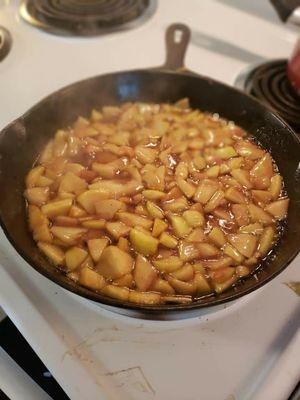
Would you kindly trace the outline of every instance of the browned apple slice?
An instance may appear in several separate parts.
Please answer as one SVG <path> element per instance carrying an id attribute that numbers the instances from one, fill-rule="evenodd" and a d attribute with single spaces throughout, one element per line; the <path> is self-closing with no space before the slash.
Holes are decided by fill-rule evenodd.
<path id="1" fill-rule="evenodd" d="M 55 264 L 59 265 L 63 265 L 64 263 L 65 258 L 65 254 L 63 250 L 59 247 L 52 244 L 42 242 L 38 242 L 38 246 L 41 251 Z"/>
<path id="2" fill-rule="evenodd" d="M 182 281 L 189 281 L 193 279 L 194 275 L 194 269 L 192 265 L 190 264 L 185 264 L 180 268 L 172 273 L 172 277 L 173 276 L 177 279 L 181 280 Z"/>
<path id="3" fill-rule="evenodd" d="M 271 183 L 269 189 L 270 192 L 273 198 L 273 199 L 277 199 L 279 196 L 281 192 L 282 188 L 282 179 L 281 175 L 277 174 L 271 178 Z"/>
<path id="4" fill-rule="evenodd" d="M 253 190 L 251 191 L 253 199 L 258 203 L 265 203 L 263 204 L 269 203 L 272 199 L 272 195 L 269 191 L 263 190 Z"/>
<path id="5" fill-rule="evenodd" d="M 260 238 L 259 242 L 259 246 L 258 250 L 260 255 L 263 257 L 267 255 L 273 244 L 275 239 L 275 229 L 272 227 L 266 227 L 263 232 Z"/>
<path id="6" fill-rule="evenodd" d="M 107 222 L 106 227 L 107 232 L 111 235 L 116 239 L 118 239 L 121 237 L 128 235 L 128 234 L 130 231 L 130 227 L 129 227 L 121 222 L 117 221 L 115 222 Z"/>
<path id="7" fill-rule="evenodd" d="M 26 187 L 28 188 L 32 188 L 36 186 L 40 186 L 37 183 L 39 179 L 43 174 L 45 170 L 46 169 L 42 166 L 38 166 L 30 170 L 26 177 Z"/>
<path id="8" fill-rule="evenodd" d="M 172 286 L 176 293 L 186 295 L 194 295 L 197 289 L 197 287 L 193 281 L 191 282 L 185 282 L 181 281 L 170 275 L 167 275 L 166 278 L 170 285 Z"/>
<path id="9" fill-rule="evenodd" d="M 101 293 L 109 297 L 117 299 L 123 301 L 128 301 L 129 299 L 129 292 L 130 292 L 128 288 L 124 287 L 117 286 L 117 285 L 110 284 L 105 286 L 101 289 Z"/>
<path id="10" fill-rule="evenodd" d="M 121 277 L 121 276 L 131 272 L 133 265 L 133 260 L 131 256 L 127 253 L 121 250 L 116 246 L 110 245 L 104 249 L 98 263 L 96 267 L 98 272 L 105 277 L 111 279 L 115 279 Z"/>
<path id="11" fill-rule="evenodd" d="M 225 256 L 215 260 L 208 260 L 204 262 L 203 261 L 203 265 L 211 270 L 213 270 L 217 269 L 231 266 L 233 263 L 233 261 L 231 257 Z"/>
<path id="12" fill-rule="evenodd" d="M 256 249 L 257 245 L 257 240 L 255 236 L 251 234 L 243 233 L 239 233 L 241 234 L 231 234 L 227 236 L 229 242 L 243 255 L 248 258 L 250 258 L 253 254 Z"/>
<path id="13" fill-rule="evenodd" d="M 206 213 L 210 213 L 211 212 L 222 204 L 224 197 L 224 192 L 221 190 L 217 190 L 213 195 L 209 201 L 207 203 L 204 208 L 204 210 Z"/>
<path id="14" fill-rule="evenodd" d="M 25 190 L 24 195 L 30 204 L 34 204 L 35 205 L 40 206 L 46 203 L 49 199 L 49 187 L 33 187 Z"/>
<path id="15" fill-rule="evenodd" d="M 68 271 L 71 271 L 77 268 L 85 259 L 88 255 L 87 251 L 79 247 L 71 247 L 65 254 L 65 260 Z"/>
<path id="16" fill-rule="evenodd" d="M 213 258 L 218 256 L 219 254 L 219 249 L 216 247 L 210 244 L 206 243 L 198 243 L 197 246 L 199 250 L 200 255 L 198 256 L 201 258 Z"/>
<path id="17" fill-rule="evenodd" d="M 223 232 L 220 228 L 216 227 L 214 227 L 210 232 L 208 235 L 208 237 L 216 246 L 221 247 L 226 243 L 226 238 Z"/>
<path id="18" fill-rule="evenodd" d="M 128 226 L 134 227 L 136 226 L 140 226 L 146 229 L 150 229 L 153 223 L 153 221 L 151 220 L 135 214 L 134 213 L 124 212 L 118 212 L 117 214 L 117 218 L 122 222 Z"/>
<path id="19" fill-rule="evenodd" d="M 197 246 L 198 246 L 198 243 L 195 242 L 181 241 L 179 247 L 179 256 L 182 261 L 187 262 L 185 261 L 190 261 L 199 257 L 200 256 L 200 252 Z"/>
<path id="20" fill-rule="evenodd" d="M 243 194 L 238 188 L 234 187 L 231 187 L 227 189 L 225 193 L 225 198 L 230 201 L 234 203 L 236 203 L 245 204 L 246 202 L 245 196 Z"/>
<path id="21" fill-rule="evenodd" d="M 129 296 L 128 300 L 131 302 L 141 304 L 151 305 L 155 304 L 159 304 L 161 301 L 161 295 L 157 293 L 149 292 L 139 292 L 132 290 L 130 290 Z"/>
<path id="22" fill-rule="evenodd" d="M 231 267 L 224 267 L 226 268 L 221 268 L 219 269 L 210 271 L 209 274 L 210 277 L 214 284 L 215 283 L 223 283 L 232 277 L 235 273 L 235 268 Z"/>
<path id="23" fill-rule="evenodd" d="M 253 186 L 250 180 L 250 176 L 249 171 L 242 169 L 235 169 L 230 172 L 232 176 L 237 182 L 243 186 L 248 189 L 251 189 Z"/>
<path id="24" fill-rule="evenodd" d="M 265 190 L 263 189 L 268 189 L 270 185 L 270 180 L 274 172 L 273 171 L 273 165 L 271 156 L 269 154 L 265 154 L 264 157 L 259 160 L 250 171 L 251 182 L 252 182 L 255 188 Z"/>
<path id="25" fill-rule="evenodd" d="M 105 247 L 108 245 L 109 241 L 107 238 L 102 238 L 100 239 L 91 239 L 87 241 L 88 248 L 93 260 L 97 263 L 99 260 Z"/>
<path id="26" fill-rule="evenodd" d="M 151 287 L 151 290 L 157 292 L 168 295 L 175 294 L 175 290 L 172 287 L 166 280 L 159 278 L 156 280 L 155 280 Z"/>
<path id="27" fill-rule="evenodd" d="M 282 199 L 271 203 L 265 207 L 265 211 L 266 211 L 275 217 L 276 220 L 280 220 L 285 218 L 286 217 L 289 203 L 289 199 Z"/>
<path id="28" fill-rule="evenodd" d="M 187 236 L 186 240 L 190 242 L 203 242 L 206 238 L 206 234 L 205 236 L 204 232 L 202 228 L 196 228 Z"/>
<path id="29" fill-rule="evenodd" d="M 168 224 L 162 220 L 158 218 L 157 217 L 154 221 L 153 227 L 152 230 L 152 235 L 155 237 L 157 237 L 168 228 Z"/>
<path id="30" fill-rule="evenodd" d="M 252 222 L 256 222 L 261 223 L 264 225 L 269 225 L 273 223 L 272 217 L 260 207 L 253 204 L 249 204 L 248 208 L 249 212 Z"/>
<path id="31" fill-rule="evenodd" d="M 219 189 L 219 185 L 216 181 L 208 179 L 204 179 L 200 184 L 196 190 L 194 197 L 193 197 L 196 202 L 199 202 L 203 204 L 206 204 L 217 190 Z"/>
<path id="32" fill-rule="evenodd" d="M 238 225 L 241 226 L 243 226 L 249 224 L 250 220 L 248 209 L 247 205 L 241 204 L 233 204 L 232 207 L 232 212 Z"/>
<path id="33" fill-rule="evenodd" d="M 137 229 L 131 229 L 130 234 L 130 240 L 132 245 L 137 252 L 143 255 L 147 256 L 152 255 L 156 253 L 159 242 L 156 238 L 152 237 L 150 233 L 149 234 Z"/>
<path id="34" fill-rule="evenodd" d="M 65 173 L 60 182 L 59 188 L 59 192 L 68 192 L 73 193 L 77 195 L 86 190 L 87 186 L 87 182 L 83 179 L 82 179 L 72 172 L 69 172 Z"/>
<path id="35" fill-rule="evenodd" d="M 196 288 L 195 292 L 195 296 L 198 296 L 210 293 L 211 291 L 212 293 L 212 289 L 209 284 L 207 280 L 203 275 L 202 273 L 196 272 L 193 282 Z"/>
<path id="36" fill-rule="evenodd" d="M 170 215 L 169 218 L 171 222 L 173 230 L 176 236 L 180 238 L 184 238 L 186 236 L 191 232 L 191 228 L 188 224 L 185 219 L 177 215 Z"/>
<path id="37" fill-rule="evenodd" d="M 256 145 L 248 141 L 244 140 L 236 141 L 235 148 L 238 154 L 244 157 L 255 160 L 256 159 L 262 158 L 265 154 L 263 150 L 261 149 Z"/>
<path id="38" fill-rule="evenodd" d="M 102 218 L 106 220 L 109 220 L 113 218 L 117 211 L 118 211 L 123 208 L 123 203 L 120 201 L 113 199 L 104 199 L 106 200 L 101 200 L 96 202 L 95 205 L 96 212 L 100 218 Z"/>
<path id="39" fill-rule="evenodd" d="M 124 275 L 119 278 L 118 278 L 113 281 L 115 285 L 122 286 L 122 287 L 126 287 L 130 288 L 133 285 L 134 281 L 133 275 L 130 273 Z"/>
<path id="40" fill-rule="evenodd" d="M 183 261 L 179 258 L 175 256 L 169 256 L 171 257 L 162 258 L 154 260 L 153 259 L 153 264 L 155 267 L 157 269 L 162 272 L 170 273 L 175 271 L 179 269 L 183 264 Z"/>
<path id="41" fill-rule="evenodd" d="M 203 226 L 205 223 L 205 219 L 202 213 L 196 210 L 188 210 L 183 212 L 183 217 L 191 227 L 196 227 Z"/>
<path id="42" fill-rule="evenodd" d="M 80 270 L 79 275 L 79 283 L 84 286 L 90 289 L 95 290 L 100 290 L 104 287 L 105 283 L 105 278 L 95 271 L 87 267 L 85 267 Z"/>
<path id="43" fill-rule="evenodd" d="M 137 288 L 142 291 L 147 291 L 151 286 L 157 277 L 157 273 L 149 261 L 144 257 L 138 254 L 136 258 L 135 265 L 133 273 L 133 275 Z"/>
<path id="44" fill-rule="evenodd" d="M 70 245 L 74 245 L 82 236 L 83 234 L 87 232 L 87 229 L 83 228 L 69 227 L 53 226 L 50 230 L 52 234 L 63 242 Z"/>

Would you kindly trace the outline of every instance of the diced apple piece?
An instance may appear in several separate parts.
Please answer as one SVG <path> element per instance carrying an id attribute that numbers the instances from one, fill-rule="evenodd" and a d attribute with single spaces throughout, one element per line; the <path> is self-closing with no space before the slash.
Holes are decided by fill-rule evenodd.
<path id="1" fill-rule="evenodd" d="M 118 173 L 124 169 L 127 163 L 127 159 L 126 158 L 124 159 L 118 159 L 109 163 L 101 164 L 103 163 L 93 162 L 92 165 L 92 170 L 96 172 L 101 178 L 106 179 L 112 179 L 116 177 Z"/>
<path id="2" fill-rule="evenodd" d="M 165 195 L 165 193 L 157 190 L 144 190 L 142 193 L 144 197 L 148 200 L 152 200 L 153 201 L 162 199 Z"/>
<path id="3" fill-rule="evenodd" d="M 99 190 L 95 190 L 91 189 L 84 192 L 80 194 L 77 198 L 78 203 L 90 214 L 94 214 L 95 212 L 95 204 L 100 201 L 106 199 L 108 199 L 110 196 L 108 192 L 109 191 Z"/>
<path id="4" fill-rule="evenodd" d="M 84 210 L 80 207 L 76 205 L 72 205 L 69 212 L 69 216 L 73 218 L 85 217 L 87 214 L 85 210 Z"/>
<path id="5" fill-rule="evenodd" d="M 203 215 L 203 214 L 198 211 L 194 210 L 188 210 L 183 212 L 183 218 L 185 219 L 189 226 L 193 227 L 197 227 L 202 226 L 205 224 L 205 219 Z"/>
<path id="6" fill-rule="evenodd" d="M 134 213 L 124 212 L 118 212 L 117 215 L 118 219 L 122 222 L 128 226 L 134 227 L 136 226 L 140 226 L 146 229 L 150 229 L 153 223 L 153 221 L 151 220 L 135 214 Z"/>
<path id="7" fill-rule="evenodd" d="M 182 197 L 182 193 L 178 187 L 176 186 L 175 186 L 167 193 L 166 193 L 162 199 L 163 202 L 167 202 L 172 201 L 181 197 Z"/>
<path id="8" fill-rule="evenodd" d="M 215 181 L 207 179 L 204 179 L 200 184 L 197 189 L 194 196 L 194 200 L 203 204 L 206 204 L 217 190 L 219 189 L 219 184 Z"/>
<path id="9" fill-rule="evenodd" d="M 256 222 L 261 223 L 264 225 L 268 225 L 273 223 L 272 217 L 266 212 L 261 208 L 253 204 L 249 204 L 248 208 L 252 222 Z"/>
<path id="10" fill-rule="evenodd" d="M 256 235 L 260 235 L 262 233 L 264 228 L 263 227 L 260 223 L 254 223 L 252 224 L 251 224 L 244 226 L 239 229 L 239 232 L 244 233 L 248 233 Z"/>
<path id="11" fill-rule="evenodd" d="M 72 172 L 67 172 L 62 178 L 60 182 L 59 189 L 60 192 L 69 192 L 73 193 L 77 195 L 86 190 L 87 186 L 87 182 L 76 175 Z"/>
<path id="12" fill-rule="evenodd" d="M 179 256 L 181 260 L 185 262 L 188 261 L 198 258 L 200 256 L 200 252 L 197 246 L 198 244 L 195 242 L 182 241 L 179 246 Z"/>
<path id="13" fill-rule="evenodd" d="M 54 181 L 54 180 L 51 179 L 45 176 L 40 176 L 37 181 L 36 185 L 40 187 L 47 187 L 52 185 Z"/>
<path id="14" fill-rule="evenodd" d="M 206 167 L 206 163 L 205 159 L 201 156 L 197 156 L 193 159 L 193 163 L 197 170 L 201 170 L 205 168 Z"/>
<path id="15" fill-rule="evenodd" d="M 222 283 L 214 283 L 214 289 L 217 294 L 221 294 L 222 293 L 227 289 L 233 285 L 233 284 L 237 282 L 238 278 L 238 276 L 236 275 L 234 275 L 226 281 Z"/>
<path id="16" fill-rule="evenodd" d="M 72 205 L 73 201 L 72 199 L 64 199 L 66 200 L 61 200 L 52 202 L 44 205 L 41 208 L 42 212 L 49 217 L 53 217 L 61 215 L 67 215 Z"/>
<path id="17" fill-rule="evenodd" d="M 195 296 L 203 295 L 212 292 L 212 290 L 206 278 L 200 273 L 196 273 L 194 278 L 193 281 L 193 282 L 196 287 Z"/>
<path id="18" fill-rule="evenodd" d="M 100 290 L 104 287 L 105 283 L 105 281 L 104 277 L 99 274 L 95 271 L 87 267 L 85 267 L 80 270 L 79 275 L 79 282 L 81 285 L 93 290 L 99 291 Z"/>
<path id="19" fill-rule="evenodd" d="M 270 249 L 271 249 L 274 242 L 275 234 L 275 229 L 272 227 L 268 227 L 266 228 L 265 228 L 260 238 L 259 242 L 259 246 L 258 248 L 259 254 L 263 257 L 267 255 Z"/>
<path id="20" fill-rule="evenodd" d="M 131 273 L 129 273 L 122 276 L 123 277 L 118 278 L 113 281 L 115 285 L 119 286 L 124 287 L 130 288 L 132 285 L 134 281 L 133 276 Z"/>
<path id="21" fill-rule="evenodd" d="M 236 267 L 236 274 L 240 277 L 244 277 L 249 275 L 250 273 L 250 269 L 248 267 L 241 265 L 240 265 Z"/>
<path id="22" fill-rule="evenodd" d="M 152 164 L 157 156 L 157 150 L 152 148 L 145 147 L 141 145 L 139 145 L 135 147 L 135 155 L 138 161 L 139 161 L 143 164 Z"/>
<path id="23" fill-rule="evenodd" d="M 156 190 L 160 191 L 164 191 L 165 183 L 165 166 L 161 166 L 157 168 L 152 165 L 148 164 L 146 164 L 144 168 L 144 173 L 142 174 L 142 178 L 146 185 L 148 189 Z"/>
<path id="24" fill-rule="evenodd" d="M 56 265 L 60 265 L 64 264 L 65 256 L 65 254 L 61 248 L 52 244 L 42 242 L 38 242 L 38 246 L 41 251 Z"/>
<path id="25" fill-rule="evenodd" d="M 203 229 L 199 228 L 195 228 L 187 237 L 186 240 L 190 242 L 202 242 L 204 241 L 206 237 L 204 233 Z"/>
<path id="26" fill-rule="evenodd" d="M 77 218 L 73 218 L 68 216 L 58 216 L 54 218 L 54 223 L 55 225 L 68 226 L 78 226 L 78 220 Z"/>
<path id="27" fill-rule="evenodd" d="M 90 229 L 101 229 L 105 227 L 106 225 L 106 221 L 102 219 L 92 219 L 84 221 L 80 224 L 84 227 Z"/>
<path id="28" fill-rule="evenodd" d="M 189 205 L 187 201 L 186 197 L 182 197 L 175 199 L 175 200 L 163 203 L 163 207 L 164 211 L 169 211 L 173 213 L 180 213 L 189 208 Z"/>
<path id="29" fill-rule="evenodd" d="M 26 187 L 28 188 L 32 188 L 40 185 L 37 185 L 37 183 L 39 179 L 43 174 L 45 170 L 45 167 L 41 166 L 38 166 L 30 170 L 26 177 Z"/>
<path id="30" fill-rule="evenodd" d="M 129 252 L 130 248 L 129 250 L 129 244 L 128 239 L 124 238 L 125 237 L 120 237 L 118 241 L 118 242 L 117 246 L 122 250 L 126 252 Z"/>
<path id="31" fill-rule="evenodd" d="M 152 236 L 157 237 L 168 228 L 168 224 L 162 220 L 158 218 L 157 217 L 154 221 L 153 227 L 152 230 Z"/>
<path id="32" fill-rule="evenodd" d="M 215 154 L 218 157 L 224 160 L 226 160 L 232 157 L 238 156 L 235 150 L 232 146 L 227 146 L 225 147 L 224 147 L 216 149 Z"/>
<path id="33" fill-rule="evenodd" d="M 187 198 L 192 198 L 196 191 L 196 187 L 192 184 L 181 178 L 177 178 L 177 180 L 176 181 L 178 186 L 183 193 Z"/>
<path id="34" fill-rule="evenodd" d="M 160 237 L 160 243 L 166 247 L 173 249 L 177 247 L 178 242 L 174 237 L 169 234 L 165 232 L 163 232 Z"/>
<path id="35" fill-rule="evenodd" d="M 71 247 L 65 254 L 65 260 L 68 271 L 71 271 L 77 268 L 84 260 L 87 256 L 88 255 L 87 251 L 79 247 Z"/>
<path id="36" fill-rule="evenodd" d="M 123 203 L 120 201 L 112 199 L 105 199 L 99 201 L 95 203 L 95 206 L 96 212 L 100 218 L 104 218 L 105 220 L 109 220 L 113 218 L 116 213 L 117 212 L 121 209 L 123 208 Z"/>
<path id="37" fill-rule="evenodd" d="M 70 245 L 74 245 L 80 239 L 83 234 L 87 232 L 87 229 L 82 228 L 70 227 L 52 226 L 50 230 L 52 234 L 63 242 Z"/>
<path id="38" fill-rule="evenodd" d="M 243 226 L 249 224 L 250 220 L 248 209 L 247 205 L 241 204 L 233 204 L 232 207 L 232 212 L 236 221 L 239 226 Z"/>
<path id="39" fill-rule="evenodd" d="M 128 253 L 121 250 L 116 246 L 109 245 L 111 246 L 106 247 L 103 251 L 96 267 L 99 273 L 106 278 L 111 279 L 115 279 L 121 277 L 121 276 L 131 272 L 133 265 L 133 259 Z"/>
<path id="40" fill-rule="evenodd" d="M 101 239 L 91 239 L 87 241 L 88 248 L 93 260 L 97 263 L 99 260 L 105 247 L 108 245 L 109 241 L 107 238 L 103 238 Z"/>
<path id="41" fill-rule="evenodd" d="M 211 198 L 207 203 L 204 208 L 204 212 L 208 213 L 211 212 L 219 206 L 223 202 L 224 196 L 224 192 L 221 190 L 217 190 L 213 195 Z"/>
<path id="42" fill-rule="evenodd" d="M 157 269 L 162 272 L 165 272 L 170 273 L 175 271 L 180 268 L 183 264 L 183 261 L 179 258 L 175 256 L 170 256 L 170 257 L 153 260 L 153 264 L 155 267 Z"/>
<path id="43" fill-rule="evenodd" d="M 227 189 L 225 193 L 225 198 L 230 201 L 234 203 L 238 203 L 242 204 L 246 203 L 246 201 L 245 197 L 241 191 L 237 188 L 235 187 L 231 187 Z"/>
<path id="44" fill-rule="evenodd" d="M 195 286 L 194 282 L 190 283 L 191 282 L 184 282 L 177 279 L 170 275 L 167 275 L 166 278 L 170 285 L 172 286 L 176 293 L 186 295 L 193 295 L 197 289 L 196 284 Z"/>
<path id="45" fill-rule="evenodd" d="M 277 199 L 279 196 L 281 192 L 282 188 L 282 179 L 281 175 L 277 174 L 271 178 L 270 188 L 269 186 L 269 191 L 273 198 L 273 199 Z"/>
<path id="46" fill-rule="evenodd" d="M 289 203 L 289 199 L 282 199 L 271 203 L 265 207 L 265 211 L 266 211 L 275 217 L 276 220 L 280 220 L 285 218 L 286 217 Z"/>
<path id="47" fill-rule="evenodd" d="M 219 175 L 220 171 L 220 167 L 219 165 L 215 165 L 211 167 L 206 170 L 206 176 L 209 178 L 217 178 Z"/>
<path id="48" fill-rule="evenodd" d="M 188 296 L 180 295 L 164 295 L 163 299 L 165 303 L 176 304 L 187 304 L 192 302 L 192 297 L 187 295 Z"/>
<path id="49" fill-rule="evenodd" d="M 92 269 L 94 268 L 94 264 L 92 259 L 90 255 L 88 255 L 82 263 L 80 267 L 83 268 L 87 268 Z"/>
<path id="50" fill-rule="evenodd" d="M 128 288 L 110 284 L 105 286 L 101 289 L 101 293 L 109 297 L 123 301 L 128 301 L 129 299 L 129 292 L 130 292 Z"/>
<path id="51" fill-rule="evenodd" d="M 225 254 L 232 258 L 236 263 L 240 264 L 243 262 L 244 258 L 238 251 L 236 248 L 228 244 L 224 247 L 223 252 Z"/>
<path id="52" fill-rule="evenodd" d="M 226 243 L 226 239 L 224 234 L 220 228 L 216 227 L 214 227 L 210 232 L 208 235 L 208 237 L 216 246 L 221 247 Z"/>
<path id="53" fill-rule="evenodd" d="M 253 185 L 252 184 L 250 180 L 250 172 L 242 169 L 235 169 L 231 171 L 231 174 L 234 179 L 243 186 L 248 189 L 251 189 Z"/>
<path id="54" fill-rule="evenodd" d="M 248 141 L 241 140 L 236 142 L 235 148 L 238 154 L 242 156 L 250 159 L 253 160 L 262 158 L 265 154 L 263 150 L 261 149 L 256 145 Z"/>
<path id="55" fill-rule="evenodd" d="M 158 279 L 157 278 L 153 284 L 152 283 L 151 290 L 153 291 L 168 295 L 175 294 L 175 290 L 172 287 L 166 280 L 159 278 Z"/>
<path id="56" fill-rule="evenodd" d="M 233 264 L 233 260 L 231 257 L 225 256 L 215 260 L 209 260 L 204 262 L 205 267 L 209 269 L 210 270 L 214 270 L 231 266 Z"/>
<path id="57" fill-rule="evenodd" d="M 255 187 L 255 188 L 265 190 L 263 189 L 268 189 L 270 185 L 270 180 L 274 172 L 273 171 L 273 165 L 271 156 L 269 154 L 265 154 L 264 157 L 259 160 L 253 167 L 250 172 L 251 180 L 251 181 Z"/>
<path id="58" fill-rule="evenodd" d="M 185 219 L 179 216 L 175 215 L 170 215 L 170 217 L 169 217 L 174 231 L 176 236 L 180 238 L 184 238 L 186 236 L 191 232 L 191 228 L 187 223 Z"/>
<path id="59" fill-rule="evenodd" d="M 36 205 L 29 205 L 28 208 L 29 225 L 31 230 L 33 230 L 40 226 L 41 225 L 49 225 L 49 222 L 47 218 Z"/>
<path id="60" fill-rule="evenodd" d="M 203 265 L 204 264 L 200 262 L 196 262 L 198 263 L 195 263 L 192 265 L 195 272 L 196 273 L 198 272 L 202 274 L 203 276 L 206 272 L 206 271 Z"/>
<path id="61" fill-rule="evenodd" d="M 52 242 L 52 236 L 47 222 L 36 227 L 35 228 L 33 231 L 33 237 L 35 241 L 48 242 Z"/>
<path id="62" fill-rule="evenodd" d="M 244 160 L 242 157 L 236 157 L 229 160 L 228 159 L 227 165 L 229 169 L 229 170 L 238 169 L 236 168 L 241 168 L 243 166 Z M 225 171 L 228 172 L 230 171 Z"/>
<path id="63" fill-rule="evenodd" d="M 255 236 L 251 234 L 243 233 L 239 233 L 241 234 L 230 234 L 227 236 L 228 240 L 239 252 L 241 254 L 248 258 L 250 258 L 253 254 L 256 249 L 257 245 L 257 240 Z"/>
<path id="64" fill-rule="evenodd" d="M 47 187 L 33 187 L 25 190 L 24 195 L 30 204 L 33 204 L 39 206 L 46 203 L 49 199 L 49 188 Z"/>
<path id="65" fill-rule="evenodd" d="M 199 243 L 197 245 L 199 252 L 199 257 L 202 258 L 213 258 L 218 256 L 219 254 L 219 249 L 216 247 L 210 244 L 206 243 Z"/>
<path id="66" fill-rule="evenodd" d="M 157 293 L 147 292 L 136 292 L 138 291 L 131 290 L 129 294 L 129 301 L 135 303 L 148 305 L 152 305 L 159 304 L 161 301 L 161 295 Z"/>
<path id="67" fill-rule="evenodd" d="M 175 171 L 175 175 L 177 179 L 180 178 L 184 180 L 187 179 L 188 175 L 188 167 L 186 163 L 184 162 L 179 162 L 177 166 Z"/>
<path id="68" fill-rule="evenodd" d="M 258 203 L 268 203 L 272 200 L 272 196 L 270 192 L 269 191 L 261 190 L 253 190 L 251 191 L 253 199 Z"/>
<path id="69" fill-rule="evenodd" d="M 80 175 L 81 172 L 85 170 L 84 166 L 78 163 L 68 163 L 65 167 L 65 172 L 71 172 L 75 174 L 76 175 Z"/>
<path id="70" fill-rule="evenodd" d="M 155 238 L 148 234 L 137 229 L 131 229 L 130 234 L 130 240 L 135 250 L 139 253 L 146 256 L 152 255 L 156 253 L 159 242 L 158 239 Z"/>
<path id="71" fill-rule="evenodd" d="M 130 227 L 121 222 L 117 221 L 118 222 L 107 222 L 106 227 L 107 232 L 111 235 L 116 239 L 120 239 L 119 238 L 127 235 L 130 231 Z"/>
<path id="72" fill-rule="evenodd" d="M 164 218 L 164 214 L 160 207 L 159 207 L 154 203 L 150 201 L 147 201 L 146 206 L 147 210 L 149 214 L 152 218 Z"/>
<path id="73" fill-rule="evenodd" d="M 136 260 L 134 269 L 133 274 L 136 285 L 137 288 L 142 291 L 147 291 L 151 286 L 157 277 L 157 273 L 149 261 L 144 257 L 138 254 Z"/>
<path id="74" fill-rule="evenodd" d="M 172 273 L 172 277 L 173 276 L 177 279 L 181 280 L 182 281 L 189 281 L 193 279 L 194 275 L 194 269 L 192 265 L 190 264 L 185 264 L 180 268 Z"/>
<path id="75" fill-rule="evenodd" d="M 235 268 L 233 267 L 225 267 L 227 268 L 222 268 L 215 270 L 210 271 L 209 274 L 210 277 L 213 282 L 213 283 L 217 283 L 217 284 L 226 282 L 229 279 L 235 274 Z"/>

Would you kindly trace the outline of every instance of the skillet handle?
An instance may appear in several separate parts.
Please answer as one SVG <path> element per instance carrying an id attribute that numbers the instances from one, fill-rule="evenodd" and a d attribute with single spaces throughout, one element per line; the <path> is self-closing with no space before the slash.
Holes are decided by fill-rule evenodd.
<path id="1" fill-rule="evenodd" d="M 165 38 L 166 42 L 166 61 L 162 68 L 175 71 L 181 71 L 185 69 L 184 64 L 184 59 L 188 44 L 190 39 L 191 33 L 190 29 L 186 25 L 179 23 L 174 23 L 168 27 Z"/>

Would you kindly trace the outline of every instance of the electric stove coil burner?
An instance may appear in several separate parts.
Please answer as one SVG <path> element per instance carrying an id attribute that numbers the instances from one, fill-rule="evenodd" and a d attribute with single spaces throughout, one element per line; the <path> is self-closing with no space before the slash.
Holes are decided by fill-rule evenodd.
<path id="1" fill-rule="evenodd" d="M 93 36 L 118 30 L 131 28 L 138 25 L 147 19 L 153 14 L 156 2 L 155 0 L 23 0 L 20 10 L 21 16 L 29 23 L 39 28 L 55 34 L 63 35 L 84 36 Z"/>
<path id="2" fill-rule="evenodd" d="M 288 80 L 286 72 L 287 70 L 287 60 L 276 60 L 261 65 L 252 70 L 245 81 L 245 89 L 247 93 L 252 95 L 257 98 L 270 107 L 276 112 L 298 132 L 300 132 L 300 97 L 292 87 Z"/>

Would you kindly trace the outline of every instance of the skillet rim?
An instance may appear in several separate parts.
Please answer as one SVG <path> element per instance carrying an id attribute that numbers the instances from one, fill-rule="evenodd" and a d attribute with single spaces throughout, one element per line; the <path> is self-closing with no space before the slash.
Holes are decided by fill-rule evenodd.
<path id="1" fill-rule="evenodd" d="M 0 226 L 9 242 L 17 252 L 32 268 L 51 281 L 64 289 L 69 291 L 86 299 L 91 300 L 99 304 L 107 305 L 124 309 L 156 314 L 164 312 L 183 312 L 188 310 L 201 309 L 216 306 L 236 300 L 260 288 L 269 282 L 286 269 L 295 258 L 300 251 L 300 242 L 298 247 L 281 267 L 276 271 L 259 280 L 248 288 L 243 289 L 242 284 L 247 278 L 238 282 L 234 287 L 238 289 L 235 293 L 225 296 L 226 290 L 222 295 L 225 297 L 220 298 L 215 294 L 201 297 L 202 304 L 196 301 L 186 304 L 174 304 L 146 305 L 118 300 L 104 296 L 100 293 L 92 291 L 82 286 L 69 283 L 60 278 L 66 276 L 56 269 L 53 273 L 41 267 L 23 252 L 23 249 L 19 247 L 11 236 L 4 222 L 0 210 Z M 15 124 L 23 121 L 44 103 L 56 97 L 62 92 L 89 81 L 95 80 L 99 78 L 112 77 L 120 75 L 139 74 L 141 73 L 148 74 L 179 75 L 187 78 L 194 78 L 207 81 L 209 84 L 221 86 L 227 91 L 235 92 L 253 102 L 256 107 L 263 108 L 268 115 L 276 119 L 293 139 L 300 150 L 300 139 L 294 130 L 277 114 L 271 109 L 255 98 L 245 93 L 241 90 L 219 81 L 184 69 L 180 71 L 174 71 L 162 67 L 154 68 L 126 70 L 92 76 L 66 85 L 44 97 L 19 117 L 0 130 L 0 138 Z M 263 265 L 255 273 L 263 269 Z M 280 241 L 278 245 L 280 248 Z"/>

